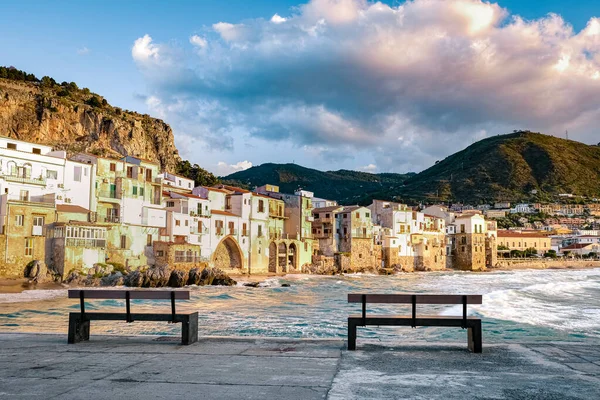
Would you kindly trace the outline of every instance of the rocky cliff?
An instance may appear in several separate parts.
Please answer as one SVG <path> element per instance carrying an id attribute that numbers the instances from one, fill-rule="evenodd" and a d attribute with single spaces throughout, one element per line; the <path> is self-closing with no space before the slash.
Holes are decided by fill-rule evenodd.
<path id="1" fill-rule="evenodd" d="M 176 172 L 180 157 L 174 143 L 173 133 L 169 125 L 158 119 L 113 107 L 100 96 L 92 93 L 87 89 L 80 89 L 73 83 L 65 83 L 59 84 L 45 78 L 38 82 L 26 82 L 0 78 L 0 135 L 52 146 L 58 149 L 66 150 L 71 154 L 82 151 L 102 156 L 130 155 L 161 163 L 162 168 L 170 172 Z"/>

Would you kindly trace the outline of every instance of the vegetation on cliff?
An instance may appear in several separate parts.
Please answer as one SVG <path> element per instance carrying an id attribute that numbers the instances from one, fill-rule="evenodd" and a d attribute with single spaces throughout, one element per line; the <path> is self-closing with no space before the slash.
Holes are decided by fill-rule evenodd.
<path id="1" fill-rule="evenodd" d="M 45 76 L 40 79 L 33 75 L 12 67 L 0 67 L 0 135 L 48 145 L 73 153 L 83 151 L 102 156 L 118 156 L 131 155 L 160 163 L 163 168 L 170 172 L 176 172 L 180 158 L 175 145 L 171 128 L 161 120 L 153 118 L 147 115 L 111 106 L 106 99 L 86 88 L 79 88 L 75 82 L 57 83 L 53 78 Z"/>

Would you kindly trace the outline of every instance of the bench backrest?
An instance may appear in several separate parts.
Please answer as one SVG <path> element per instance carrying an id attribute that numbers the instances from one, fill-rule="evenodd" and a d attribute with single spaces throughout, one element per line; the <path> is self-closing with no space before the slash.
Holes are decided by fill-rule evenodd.
<path id="1" fill-rule="evenodd" d="M 482 295 L 453 295 L 429 294 L 348 294 L 348 303 L 362 303 L 364 298 L 366 303 L 408 304 L 412 304 L 414 298 L 416 304 L 462 304 L 466 296 L 466 304 L 482 304 Z"/>
<path id="2" fill-rule="evenodd" d="M 132 299 L 159 300 L 172 300 L 172 293 L 174 293 L 174 298 L 178 300 L 190 300 L 190 291 L 182 290 L 96 290 L 92 289 L 90 290 L 68 290 L 68 298 L 81 298 L 81 291 L 85 299 L 127 299 L 127 293 L 129 293 L 129 298 Z"/>

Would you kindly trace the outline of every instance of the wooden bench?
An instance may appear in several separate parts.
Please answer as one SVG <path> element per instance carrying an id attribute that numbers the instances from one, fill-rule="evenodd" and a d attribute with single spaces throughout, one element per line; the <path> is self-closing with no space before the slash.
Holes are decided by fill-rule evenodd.
<path id="1" fill-rule="evenodd" d="M 89 340 L 90 330 L 90 321 L 95 320 L 123 320 L 129 323 L 136 321 L 163 321 L 182 324 L 182 345 L 188 345 L 198 341 L 198 312 L 184 314 L 176 313 L 175 300 L 190 300 L 190 291 L 172 290 L 68 290 L 68 298 L 76 298 L 80 300 L 80 312 L 73 312 L 69 314 L 68 344 L 71 344 Z M 85 299 L 125 299 L 126 313 L 85 312 Z M 154 313 L 132 313 L 130 300 L 134 299 L 153 300 L 171 300 L 171 313 L 158 314 Z"/>
<path id="2" fill-rule="evenodd" d="M 475 353 L 482 353 L 482 340 L 481 319 L 467 316 L 467 304 L 482 304 L 482 295 L 438 295 L 416 294 L 348 294 L 348 303 L 362 303 L 362 314 L 348 316 L 348 350 L 356 350 L 357 326 L 410 326 L 414 328 L 418 326 L 459 327 L 468 330 L 468 349 Z M 462 317 L 454 316 L 416 316 L 416 304 L 456 305 L 462 303 Z M 366 308 L 367 303 L 394 304 L 412 304 L 412 314 L 408 316 L 402 315 L 367 315 Z"/>

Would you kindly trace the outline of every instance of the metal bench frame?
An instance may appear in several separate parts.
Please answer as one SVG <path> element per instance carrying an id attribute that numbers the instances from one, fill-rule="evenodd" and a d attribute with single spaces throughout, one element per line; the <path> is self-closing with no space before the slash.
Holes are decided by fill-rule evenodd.
<path id="1" fill-rule="evenodd" d="M 68 344 L 72 344 L 89 340 L 90 332 L 90 325 L 92 320 L 113 320 L 120 321 L 124 320 L 129 323 L 136 321 L 162 321 L 182 324 L 182 345 L 188 345 L 198 341 L 198 312 L 184 314 L 176 312 L 175 300 L 190 300 L 190 291 L 126 290 L 68 290 L 68 298 L 80 298 L 80 312 L 69 312 Z M 171 300 L 171 314 L 131 313 L 131 299 L 158 300 Z M 85 312 L 85 298 L 90 299 L 125 299 L 126 305 L 126 313 L 89 312 Z"/>
<path id="2" fill-rule="evenodd" d="M 416 294 L 348 294 L 348 303 L 362 303 L 362 314 L 358 316 L 348 316 L 348 350 L 356 350 L 357 327 L 370 325 L 379 326 L 410 326 L 414 328 L 418 326 L 459 327 L 468 331 L 468 347 L 471 352 L 482 353 L 482 336 L 481 319 L 467 316 L 467 304 L 482 304 L 482 295 L 438 295 Z M 462 317 L 430 316 L 417 317 L 416 304 L 462 304 Z M 412 305 L 412 316 L 367 316 L 366 303 L 408 304 Z"/>

